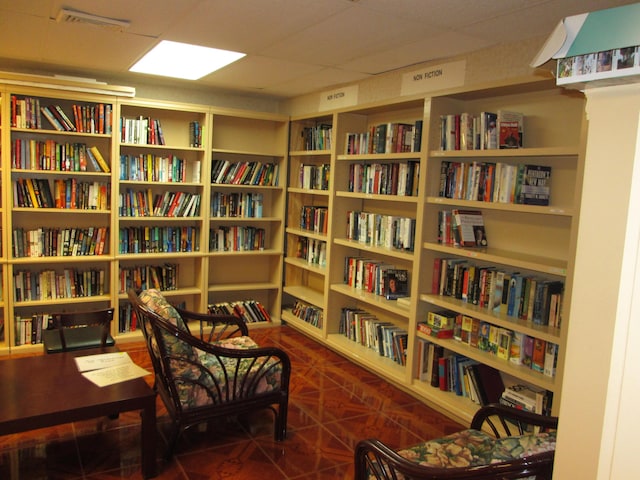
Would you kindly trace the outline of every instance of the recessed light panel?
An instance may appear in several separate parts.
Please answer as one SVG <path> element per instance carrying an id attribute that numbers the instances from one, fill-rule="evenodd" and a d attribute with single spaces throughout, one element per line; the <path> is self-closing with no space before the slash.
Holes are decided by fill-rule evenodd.
<path id="1" fill-rule="evenodd" d="M 242 53 L 200 46 L 164 40 L 159 43 L 133 66 L 130 71 L 192 80 L 196 80 L 233 62 L 234 62 L 246 55 Z"/>

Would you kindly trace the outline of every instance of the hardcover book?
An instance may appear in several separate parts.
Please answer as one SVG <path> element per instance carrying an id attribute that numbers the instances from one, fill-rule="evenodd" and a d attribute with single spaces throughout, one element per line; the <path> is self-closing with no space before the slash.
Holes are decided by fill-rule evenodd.
<path id="1" fill-rule="evenodd" d="M 383 290 L 385 297 L 389 300 L 394 300 L 400 297 L 404 297 L 408 295 L 408 270 L 404 269 L 389 269 L 385 271 L 384 280 L 384 286 Z"/>
<path id="2" fill-rule="evenodd" d="M 453 209 L 452 214 L 454 224 L 453 229 L 455 238 L 460 246 L 465 247 L 485 247 L 488 245 L 482 212 L 478 210 L 467 210 Z"/>
<path id="3" fill-rule="evenodd" d="M 522 148 L 523 144 L 523 131 L 524 115 L 520 112 L 499 110 L 497 115 L 498 144 L 500 149 Z"/>
<path id="4" fill-rule="evenodd" d="M 523 170 L 522 179 L 518 196 L 516 200 L 519 204 L 548 206 L 550 201 L 551 166 L 535 165 L 524 165 Z"/>

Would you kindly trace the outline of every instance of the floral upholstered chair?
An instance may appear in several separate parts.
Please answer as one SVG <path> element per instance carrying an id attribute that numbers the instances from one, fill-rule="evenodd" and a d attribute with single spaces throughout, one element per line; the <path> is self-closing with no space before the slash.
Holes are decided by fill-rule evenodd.
<path id="1" fill-rule="evenodd" d="M 290 363 L 287 353 L 277 348 L 258 346 L 248 335 L 247 326 L 236 316 L 201 314 L 176 308 L 170 304 L 158 290 L 150 289 L 137 294 L 131 290 L 128 295 L 143 331 L 155 374 L 155 388 L 161 397 L 173 421 L 173 429 L 167 453 L 168 458 L 172 455 L 179 435 L 187 428 L 205 422 L 209 419 L 245 413 L 264 408 L 270 408 L 275 414 L 274 436 L 277 441 L 286 438 Z M 188 321 L 197 321 L 212 328 L 207 342 L 191 334 Z"/>
<path id="2" fill-rule="evenodd" d="M 357 444 L 355 454 L 355 480 L 376 480 L 497 479 L 523 479 L 550 480 L 552 476 L 556 439 L 557 418 L 535 414 L 495 404 L 482 407 L 474 416 L 470 428 L 396 452 L 376 439 L 363 440 Z"/>

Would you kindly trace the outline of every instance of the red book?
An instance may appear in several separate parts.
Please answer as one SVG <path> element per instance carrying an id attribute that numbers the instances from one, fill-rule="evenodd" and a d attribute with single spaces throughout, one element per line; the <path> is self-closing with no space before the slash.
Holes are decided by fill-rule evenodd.
<path id="1" fill-rule="evenodd" d="M 453 338 L 453 329 L 440 329 L 427 324 L 426 322 L 419 322 L 417 325 L 417 330 L 429 336 L 438 338 L 445 339 Z"/>

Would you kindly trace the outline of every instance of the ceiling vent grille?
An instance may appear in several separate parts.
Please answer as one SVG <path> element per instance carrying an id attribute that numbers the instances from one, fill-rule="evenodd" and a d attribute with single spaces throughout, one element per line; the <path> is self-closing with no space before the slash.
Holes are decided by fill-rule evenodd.
<path id="1" fill-rule="evenodd" d="M 95 15 L 63 8 L 57 15 L 56 20 L 59 23 L 88 24 L 118 31 L 121 31 L 129 27 L 130 22 L 126 20 L 114 19 Z"/>

